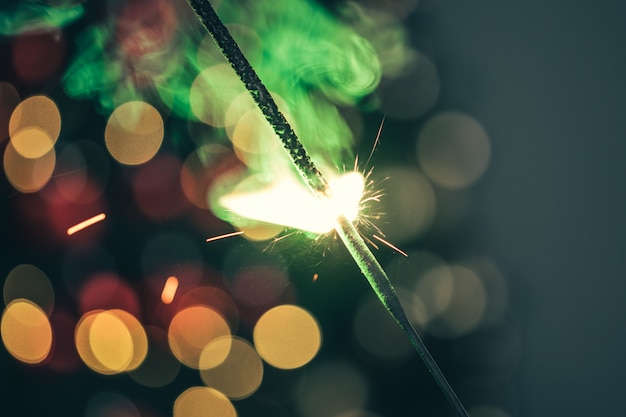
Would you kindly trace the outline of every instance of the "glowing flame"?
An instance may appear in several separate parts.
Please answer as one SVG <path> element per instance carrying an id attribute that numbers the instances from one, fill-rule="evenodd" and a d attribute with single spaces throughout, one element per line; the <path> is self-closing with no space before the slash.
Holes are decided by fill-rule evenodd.
<path id="1" fill-rule="evenodd" d="M 355 220 L 359 213 L 359 204 L 364 191 L 364 178 L 359 172 L 351 172 L 329 181 L 331 196 L 326 198 L 316 196 L 302 185 L 294 180 L 284 180 L 262 190 L 249 192 L 241 192 L 235 191 L 220 198 L 218 203 L 223 207 L 244 218 L 290 227 L 314 233 L 322 234 L 327 233 L 334 229 L 338 217 L 342 215 L 351 221 Z"/>

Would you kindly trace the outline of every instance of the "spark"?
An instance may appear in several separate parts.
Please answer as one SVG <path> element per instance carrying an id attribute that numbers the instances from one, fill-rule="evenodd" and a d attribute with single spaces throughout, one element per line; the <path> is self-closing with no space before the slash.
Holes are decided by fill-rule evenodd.
<path id="1" fill-rule="evenodd" d="M 104 220 L 106 217 L 105 213 L 101 213 L 96 215 L 77 224 L 67 229 L 67 235 L 70 236 L 82 230 L 99 222 Z"/>
<path id="2" fill-rule="evenodd" d="M 377 147 L 380 143 L 380 138 L 385 120 L 386 116 L 383 116 L 373 145 L 365 165 L 367 167 Z"/>
<path id="3" fill-rule="evenodd" d="M 394 250 L 406 257 L 408 257 L 408 254 L 394 245 L 392 244 L 388 241 L 374 234 L 372 237 Z"/>
<path id="4" fill-rule="evenodd" d="M 216 236 L 208 238 L 207 238 L 205 242 L 210 242 L 218 240 L 236 236 L 240 235 L 244 233 L 243 231 L 234 231 L 236 232 L 232 232 Z"/>
<path id="5" fill-rule="evenodd" d="M 174 276 L 170 276 L 166 281 L 161 294 L 161 299 L 164 304 L 171 304 L 175 296 L 179 283 L 178 279 Z"/>

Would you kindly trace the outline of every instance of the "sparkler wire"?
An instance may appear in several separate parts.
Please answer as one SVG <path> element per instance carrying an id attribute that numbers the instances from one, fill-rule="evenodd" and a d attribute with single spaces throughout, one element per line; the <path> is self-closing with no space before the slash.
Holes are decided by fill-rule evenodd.
<path id="1" fill-rule="evenodd" d="M 225 26 L 221 21 L 208 0 L 187 0 L 224 55 L 241 80 L 268 122 L 281 141 L 297 170 L 309 188 L 318 193 L 327 194 L 329 190 L 327 182 L 312 161 L 302 144 L 271 96 L 269 92 L 236 43 Z"/>
<path id="2" fill-rule="evenodd" d="M 266 88 L 218 16 L 208 0 L 187 0 L 249 92 L 287 151 L 295 167 L 309 188 L 316 194 L 328 195 L 329 190 L 328 184 L 309 156 L 304 147 L 280 111 Z M 451 405 L 459 417 L 469 417 L 465 409 L 417 332 L 408 319 L 400 303 L 396 293 L 387 275 L 370 250 L 352 223 L 342 215 L 338 217 L 335 229 L 346 247 L 383 305 L 406 334 L 419 355 Z"/>
<path id="3" fill-rule="evenodd" d="M 377 296 L 384 306 L 408 337 L 410 341 L 453 408 L 459 417 L 468 417 L 467 412 L 431 354 L 415 329 L 408 319 L 400 303 L 395 290 L 386 273 L 374 256 L 352 223 L 341 215 L 337 220 L 337 225 L 335 229 Z"/>

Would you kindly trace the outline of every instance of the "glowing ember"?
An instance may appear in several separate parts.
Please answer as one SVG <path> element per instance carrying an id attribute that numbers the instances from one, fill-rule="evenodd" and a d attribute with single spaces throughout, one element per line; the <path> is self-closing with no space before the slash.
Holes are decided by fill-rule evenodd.
<path id="1" fill-rule="evenodd" d="M 81 222 L 67 229 L 67 235 L 70 236 L 82 230 L 99 222 L 104 220 L 107 216 L 103 213 L 101 213 Z"/>
<path id="2" fill-rule="evenodd" d="M 222 235 L 216 236 L 209 238 L 206 239 L 206 242 L 210 242 L 235 236 L 240 235 L 244 233 L 243 231 L 238 231 L 234 232 L 228 233 Z"/>
<path id="3" fill-rule="evenodd" d="M 408 257 L 408 254 L 396 246 L 392 244 L 388 241 L 374 234 L 372 237 L 394 250 L 406 257 Z"/>
<path id="4" fill-rule="evenodd" d="M 161 299 L 164 304 L 171 304 L 175 296 L 179 283 L 178 279 L 174 276 L 170 276 L 167 280 L 165 284 L 161 295 Z"/>
<path id="5" fill-rule="evenodd" d="M 352 222 L 357 219 L 359 212 L 359 204 L 364 191 L 364 178 L 359 172 L 351 172 L 329 181 L 329 187 L 332 193 L 328 198 L 315 196 L 306 188 L 294 180 L 285 180 L 259 191 L 242 192 L 237 190 L 219 199 L 220 205 L 239 216 L 249 219 L 286 226 L 314 233 L 322 234 L 330 232 L 334 229 L 338 217 L 343 216 Z"/>

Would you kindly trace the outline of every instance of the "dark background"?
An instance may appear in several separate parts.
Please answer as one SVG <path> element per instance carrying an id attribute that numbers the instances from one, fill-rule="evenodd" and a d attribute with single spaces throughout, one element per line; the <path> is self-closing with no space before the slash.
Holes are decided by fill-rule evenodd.
<path id="1" fill-rule="evenodd" d="M 626 27 L 622 22 L 626 6 L 620 1 L 548 1 L 513 2 L 491 1 L 447 1 L 415 21 L 414 27 L 426 33 L 435 46 L 442 75 L 443 102 L 469 112 L 482 122 L 490 134 L 494 153 L 488 174 L 475 190 L 475 204 L 483 219 L 480 242 L 499 261 L 511 282 L 523 336 L 523 358 L 518 371 L 521 416 L 589 415 L 620 415 L 621 394 L 626 386 L 624 381 L 626 336 L 624 292 L 626 236 L 624 181 L 626 177 L 626 126 L 623 119 L 626 108 L 626 48 Z"/>

